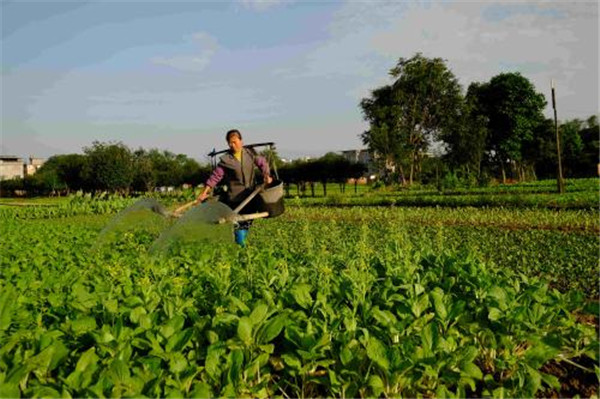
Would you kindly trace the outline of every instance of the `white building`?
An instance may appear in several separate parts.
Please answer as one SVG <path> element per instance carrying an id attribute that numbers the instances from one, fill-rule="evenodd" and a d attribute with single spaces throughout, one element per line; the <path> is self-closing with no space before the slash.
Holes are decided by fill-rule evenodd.
<path id="1" fill-rule="evenodd" d="M 10 155 L 0 155 L 0 180 L 7 180 L 15 178 L 24 178 L 25 176 L 32 175 L 42 166 L 45 160 L 41 158 L 36 158 L 32 156 L 29 157 L 29 164 L 25 164 L 23 158 Z"/>
<path id="2" fill-rule="evenodd" d="M 25 169 L 24 168 L 24 163 L 22 158 L 16 156 L 6 155 L 2 155 L 0 158 L 0 180 L 7 180 L 15 178 L 23 178 Z"/>

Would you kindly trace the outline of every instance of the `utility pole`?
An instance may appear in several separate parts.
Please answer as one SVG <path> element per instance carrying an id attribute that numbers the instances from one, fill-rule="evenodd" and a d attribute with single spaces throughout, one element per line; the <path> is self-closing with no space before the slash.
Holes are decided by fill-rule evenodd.
<path id="1" fill-rule="evenodd" d="M 556 139 L 556 143 L 558 164 L 558 174 L 557 178 L 558 190 L 560 194 L 564 193 L 565 189 L 562 171 L 561 153 L 560 144 L 559 127 L 558 129 L 557 112 L 555 94 L 554 80 L 552 78 L 551 82 L 552 98 L 552 103 L 554 114 L 554 119 Z"/>

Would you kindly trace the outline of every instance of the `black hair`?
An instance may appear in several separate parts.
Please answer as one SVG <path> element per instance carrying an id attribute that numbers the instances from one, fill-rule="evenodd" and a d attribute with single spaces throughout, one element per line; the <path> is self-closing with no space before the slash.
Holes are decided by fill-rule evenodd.
<path id="1" fill-rule="evenodd" d="M 226 141 L 229 142 L 230 137 L 234 135 L 237 135 L 241 141 L 242 138 L 241 133 L 236 129 L 231 129 L 233 130 L 229 130 L 226 134 Z"/>

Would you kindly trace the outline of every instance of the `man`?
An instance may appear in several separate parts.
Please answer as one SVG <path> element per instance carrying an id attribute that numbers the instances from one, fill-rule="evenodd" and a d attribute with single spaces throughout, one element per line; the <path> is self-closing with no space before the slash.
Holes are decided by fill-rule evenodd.
<path id="1" fill-rule="evenodd" d="M 258 155 L 252 150 L 244 147 L 241 134 L 236 128 L 226 133 L 226 139 L 229 149 L 227 153 L 221 157 L 219 163 L 206 182 L 206 187 L 196 200 L 196 204 L 203 202 L 208 196 L 211 190 L 224 179 L 228 191 L 219 199 L 232 208 L 237 207 L 255 189 L 256 181 L 255 165 L 262 173 L 264 182 L 270 184 L 272 180 L 268 163 L 264 157 Z M 236 243 L 244 248 L 249 228 L 252 220 L 238 223 L 234 231 Z M 253 200 L 239 213 L 251 213 L 257 211 Z"/>

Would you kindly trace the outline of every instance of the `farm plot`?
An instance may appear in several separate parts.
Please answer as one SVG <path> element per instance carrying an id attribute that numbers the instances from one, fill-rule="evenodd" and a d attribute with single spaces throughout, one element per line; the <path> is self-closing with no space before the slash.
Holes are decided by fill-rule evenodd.
<path id="1" fill-rule="evenodd" d="M 596 211 L 570 210 L 479 208 L 421 208 L 359 207 L 347 208 L 313 207 L 307 208 L 293 207 L 281 218 L 281 222 L 292 224 L 287 227 L 267 223 L 268 229 L 256 229 L 257 240 L 265 240 L 277 232 L 268 230 L 271 226 L 279 231 L 294 233 L 299 225 L 308 232 L 325 229 L 316 236 L 329 236 L 328 230 L 343 232 L 338 239 L 328 243 L 329 253 L 334 256 L 342 250 L 339 246 L 352 245 L 358 232 L 366 229 L 372 235 L 370 239 L 373 245 L 390 240 L 399 244 L 402 249 L 464 252 L 476 257 L 491 267 L 508 268 L 515 272 L 545 279 L 553 287 L 565 292 L 570 289 L 578 289 L 591 299 L 598 297 L 600 282 L 598 270 L 598 235 L 600 231 L 600 223 Z M 297 241 L 293 236 L 288 236 L 289 246 L 294 246 Z"/>
<path id="2" fill-rule="evenodd" d="M 111 218 L 106 215 L 79 215 L 60 219 L 26 220 L 3 219 L 0 228 L 0 397 L 105 397 L 110 396 L 185 397 L 234 396 L 274 397 L 477 396 L 512 397 L 597 395 L 598 375 L 597 301 L 589 300 L 597 295 L 596 228 L 588 213 L 570 214 L 544 210 L 528 216 L 531 224 L 508 230 L 502 215 L 471 212 L 471 225 L 459 225 L 457 215 L 442 209 L 421 214 L 406 209 L 291 208 L 281 218 L 256 222 L 248 247 L 242 251 L 228 243 L 197 242 L 172 248 L 166 256 L 151 256 L 148 251 L 158 232 L 144 230 L 126 232 L 112 245 L 90 252 L 100 230 Z M 565 267 L 578 267 L 574 282 L 566 278 Z"/>

